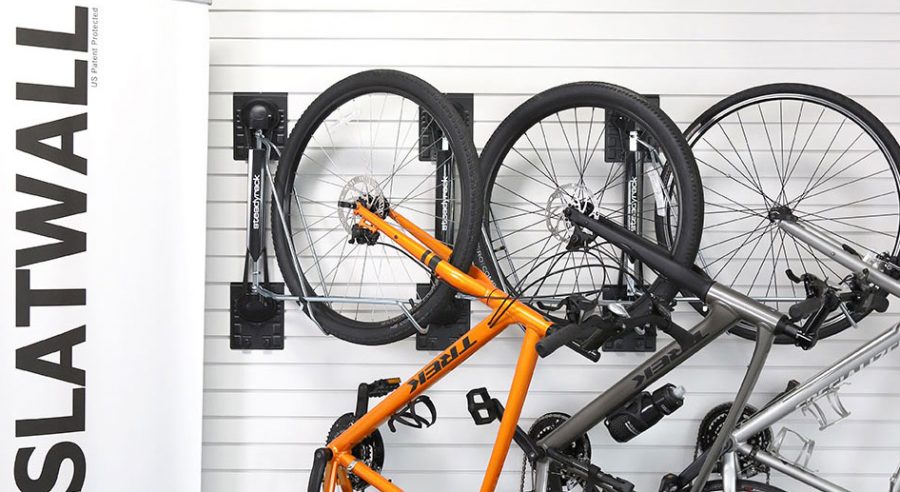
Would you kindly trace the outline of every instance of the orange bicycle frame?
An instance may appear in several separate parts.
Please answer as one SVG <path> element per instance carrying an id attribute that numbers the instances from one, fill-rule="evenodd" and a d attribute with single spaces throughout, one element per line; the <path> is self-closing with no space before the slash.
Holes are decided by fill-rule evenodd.
<path id="1" fill-rule="evenodd" d="M 348 475 L 352 473 L 382 492 L 398 492 L 402 490 L 352 455 L 352 449 L 396 413 L 448 373 L 461 364 L 510 325 L 518 324 L 526 328 L 504 412 L 480 490 L 484 492 L 494 491 L 511 444 L 538 358 L 535 346 L 552 324 L 536 311 L 496 288 L 482 271 L 473 265 L 467 274 L 449 264 L 451 249 L 392 209 L 388 215 L 413 237 L 407 235 L 358 203 L 353 213 L 361 217 L 360 226 L 386 235 L 432 271 L 437 277 L 462 293 L 477 298 L 493 309 L 493 315 L 481 321 L 399 387 L 393 391 L 326 446 L 331 453 L 331 458 L 325 470 L 324 492 L 333 492 L 338 485 L 345 492 L 351 492 Z"/>

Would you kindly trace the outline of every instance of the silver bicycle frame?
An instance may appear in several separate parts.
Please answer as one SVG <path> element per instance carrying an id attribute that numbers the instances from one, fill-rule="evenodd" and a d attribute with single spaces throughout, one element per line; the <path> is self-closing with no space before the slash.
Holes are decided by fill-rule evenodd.
<path id="1" fill-rule="evenodd" d="M 737 454 L 748 456 L 788 476 L 824 492 L 850 492 L 846 489 L 823 478 L 766 450 L 753 448 L 746 440 L 795 411 L 834 390 L 847 379 L 900 346 L 900 324 L 897 324 L 798 386 L 770 403 L 738 427 L 729 437 Z M 830 258 L 888 292 L 900 297 L 900 282 L 881 271 L 877 266 L 850 253 L 824 230 L 812 224 L 802 223 L 798 220 L 784 220 L 776 223 L 781 229 L 796 239 L 802 241 Z M 891 492 L 898 488 L 896 473 L 890 485 Z M 733 475 L 722 479 L 730 481 L 731 490 L 736 490 Z"/>
<path id="2" fill-rule="evenodd" d="M 841 385 L 845 380 L 900 346 L 900 323 L 887 330 L 869 342 L 865 344 L 787 393 L 779 397 L 742 424 L 731 434 L 731 440 L 737 453 L 748 456 L 766 465 L 819 490 L 827 492 L 849 492 L 846 489 L 819 477 L 802 467 L 776 456 L 767 450 L 757 449 L 747 444 L 747 440 L 803 406 Z"/>

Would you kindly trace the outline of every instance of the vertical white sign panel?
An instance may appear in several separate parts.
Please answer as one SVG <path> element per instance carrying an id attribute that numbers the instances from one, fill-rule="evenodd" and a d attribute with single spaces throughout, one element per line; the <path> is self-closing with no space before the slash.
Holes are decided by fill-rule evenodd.
<path id="1" fill-rule="evenodd" d="M 208 73 L 208 6 L 201 3 L 141 0 L 31 1 L 10 4 L 2 17 L 2 119 L 0 174 L 0 298 L 4 307 L 0 316 L 0 491 L 195 491 L 200 489 L 200 472 Z"/>

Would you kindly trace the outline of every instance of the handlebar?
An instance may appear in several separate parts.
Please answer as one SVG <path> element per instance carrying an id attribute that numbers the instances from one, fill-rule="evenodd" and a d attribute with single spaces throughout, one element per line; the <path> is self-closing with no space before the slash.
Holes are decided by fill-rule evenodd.
<path id="1" fill-rule="evenodd" d="M 789 309 L 788 313 L 791 319 L 798 320 L 805 318 L 819 311 L 825 305 L 825 301 L 823 297 L 811 297 L 792 305 Z"/>
<path id="2" fill-rule="evenodd" d="M 571 323 L 563 326 L 553 325 L 547 330 L 547 335 L 538 342 L 535 347 L 537 352 L 540 357 L 546 357 L 567 344 L 576 340 L 581 339 L 597 330 L 604 321 L 600 316 L 594 315 L 589 317 L 582 323 Z"/>
<path id="3" fill-rule="evenodd" d="M 724 303 L 741 315 L 742 318 L 779 334 L 783 334 L 791 338 L 799 346 L 805 349 L 811 348 L 815 343 L 815 339 L 791 322 L 787 316 L 741 293 L 720 284 L 690 268 L 682 265 L 673 260 L 669 252 L 658 245 L 625 229 L 604 217 L 590 217 L 569 206 L 563 213 L 574 225 L 582 227 L 601 237 L 628 253 L 640 258 L 642 262 L 674 284 L 682 291 L 696 296 L 702 301 Z"/>
<path id="4" fill-rule="evenodd" d="M 714 282 L 707 277 L 674 261 L 666 250 L 642 237 L 636 235 L 602 216 L 596 218 L 590 217 L 571 207 L 564 211 L 565 216 L 575 225 L 583 227 L 600 236 L 631 254 L 638 257 L 651 268 L 677 285 L 680 289 L 697 297 L 705 302 L 709 290 Z"/>

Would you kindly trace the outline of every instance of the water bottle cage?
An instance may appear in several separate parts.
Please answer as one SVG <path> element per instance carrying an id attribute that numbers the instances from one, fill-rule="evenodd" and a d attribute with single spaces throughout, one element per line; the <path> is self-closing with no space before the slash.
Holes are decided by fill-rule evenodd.
<path id="1" fill-rule="evenodd" d="M 396 432 L 396 424 L 398 424 L 417 429 L 427 428 L 431 426 L 435 423 L 437 418 L 435 406 L 429 397 L 424 395 L 420 395 L 413 400 L 403 409 L 391 416 L 388 422 L 388 426 L 391 432 Z M 417 412 L 417 407 L 421 405 L 425 407 L 429 413 L 429 417 L 424 417 Z"/>

